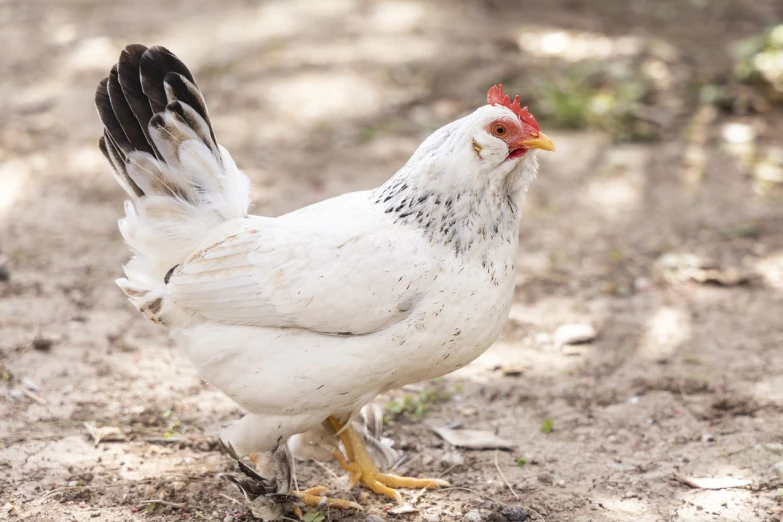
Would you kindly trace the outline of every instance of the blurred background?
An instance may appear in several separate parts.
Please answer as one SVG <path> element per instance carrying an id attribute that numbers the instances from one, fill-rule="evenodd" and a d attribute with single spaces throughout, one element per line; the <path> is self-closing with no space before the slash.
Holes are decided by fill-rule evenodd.
<path id="1" fill-rule="evenodd" d="M 128 43 L 167 46 L 189 65 L 206 97 L 218 139 L 253 180 L 253 213 L 274 216 L 343 192 L 375 187 L 393 174 L 431 131 L 483 105 L 488 87 L 501 81 L 508 93 L 518 93 L 559 148 L 555 154 L 541 154 L 542 169 L 524 207 L 515 305 L 501 341 L 479 360 L 453 375 L 380 398 L 387 436 L 413 456 L 401 468 L 448 478 L 457 488 L 409 497 L 410 512 L 395 513 L 378 498 L 357 495 L 369 513 L 308 512 L 306 521 L 365 520 L 367 513 L 398 520 L 522 520 L 521 505 L 530 520 L 713 521 L 780 521 L 783 496 L 783 6 L 780 0 L 483 0 L 185 1 L 1 0 L 0 10 L 0 418 L 0 520 L 252 520 L 236 493 L 214 475 L 231 467 L 214 444 L 217 430 L 241 414 L 222 394 L 200 380 L 159 328 L 140 317 L 113 284 L 129 255 L 116 228 L 123 198 L 96 146 L 101 127 L 93 106 L 94 89 Z M 504 451 L 454 449 L 430 431 L 442 425 L 482 430 L 505 440 Z M 343 479 L 312 463 L 299 466 L 300 483 L 340 488 Z M 707 477 L 753 482 L 742 488 L 705 489 L 691 479 Z"/>

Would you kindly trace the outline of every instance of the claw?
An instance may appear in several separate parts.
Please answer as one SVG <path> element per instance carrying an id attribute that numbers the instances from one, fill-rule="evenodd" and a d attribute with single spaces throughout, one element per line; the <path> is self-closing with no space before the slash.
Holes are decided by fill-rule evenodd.
<path id="1" fill-rule="evenodd" d="M 292 476 L 291 469 L 291 457 L 285 444 L 279 444 L 275 449 L 271 450 L 275 476 L 270 479 L 265 478 L 257 471 L 240 459 L 231 445 L 220 441 L 221 448 L 237 465 L 246 478 L 223 473 L 218 476 L 237 486 L 243 494 L 249 508 L 266 520 L 273 520 L 276 512 L 288 509 L 301 520 L 303 516 L 301 508 L 292 502 L 311 507 L 364 510 L 358 503 L 349 500 L 330 498 L 324 495 L 329 490 L 322 486 L 315 487 L 302 491 L 291 491 Z M 256 454 L 249 454 L 248 459 L 257 467 L 262 465 L 262 459 Z"/>
<path id="2" fill-rule="evenodd" d="M 334 451 L 333 455 L 343 469 L 350 473 L 349 490 L 360 482 L 375 493 L 383 495 L 402 505 L 402 495 L 394 488 L 429 489 L 450 485 L 446 480 L 437 479 L 404 477 L 380 472 L 373 461 L 362 441 L 352 426 L 342 426 L 336 418 L 330 416 L 329 420 L 343 443 L 347 457 L 338 451 Z"/>
<path id="3" fill-rule="evenodd" d="M 219 444 L 223 452 L 227 454 L 237 465 L 239 467 L 240 471 L 251 479 L 260 483 L 264 483 L 268 482 L 265 478 L 258 474 L 252 467 L 247 465 L 236 453 L 233 447 L 230 443 L 224 443 L 224 441 L 219 438 Z"/>
<path id="4" fill-rule="evenodd" d="M 302 491 L 291 492 L 291 495 L 295 497 L 305 505 L 310 507 L 323 508 L 350 509 L 355 509 L 361 511 L 365 510 L 360 505 L 355 502 L 344 499 L 331 498 L 323 495 L 328 489 L 324 487 L 317 487 Z"/>

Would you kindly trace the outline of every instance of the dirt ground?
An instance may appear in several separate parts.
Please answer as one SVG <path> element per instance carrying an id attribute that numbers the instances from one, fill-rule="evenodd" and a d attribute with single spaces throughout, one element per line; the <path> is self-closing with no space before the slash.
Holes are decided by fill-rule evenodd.
<path id="1" fill-rule="evenodd" d="M 474 2 L 340 1 L 329 2 L 169 1 L 102 2 L 95 0 L 8 0 L 0 2 L 0 347 L 0 519 L 38 521 L 252 520 L 237 491 L 216 476 L 233 465 L 215 446 L 218 429 L 242 415 L 236 406 L 200 379 L 159 328 L 138 315 L 114 284 L 128 255 L 116 227 L 123 200 L 96 145 L 100 127 L 92 102 L 94 88 L 127 43 L 165 44 L 191 65 L 209 104 L 218 137 L 253 181 L 254 214 L 276 215 L 345 191 L 375 187 L 392 174 L 430 131 L 481 104 L 487 87 L 500 81 L 523 90 L 541 64 L 570 58 L 519 51 L 547 31 L 617 44 L 628 39 L 668 44 L 667 66 L 675 79 L 718 75 L 728 67 L 727 43 L 755 33 L 783 12 L 778 0 Z M 660 142 L 621 145 L 596 132 L 550 131 L 559 152 L 542 156 L 541 174 L 531 190 L 521 230 L 516 299 L 504 336 L 483 357 L 451 376 L 406 392 L 427 409 L 424 415 L 402 414 L 384 427 L 384 435 L 406 452 L 405 471 L 448 478 L 453 488 L 403 495 L 416 511 L 394 515 L 383 500 L 359 490 L 351 492 L 368 511 L 324 513 L 329 520 L 364 521 L 368 514 L 404 521 L 472 520 L 510 521 L 507 506 L 524 506 L 533 521 L 780 521 L 783 506 L 783 207 L 780 192 L 759 196 L 746 166 L 725 144 L 727 124 L 752 130 L 757 155 L 781 146 L 783 120 L 780 111 L 741 117 L 708 112 L 700 139 L 692 136 L 697 109 L 684 94 L 676 104 L 659 103 L 668 119 Z M 430 427 L 455 425 L 491 431 L 513 443 L 513 450 L 455 451 L 435 435 Z M 302 463 L 298 468 L 300 484 L 325 483 L 339 492 L 346 480 L 334 463 Z M 554 332 L 568 324 L 592 324 L 598 335 L 588 344 L 560 346 Z M 688 487 L 677 476 L 750 479 L 751 486 L 713 490 Z M 110 439 L 95 443 L 85 425 L 117 428 Z M 704 163 L 699 177 L 687 175 L 694 155 Z M 377 399 L 380 406 L 405 400 L 402 392 Z M 146 508 L 150 498 L 174 503 Z"/>

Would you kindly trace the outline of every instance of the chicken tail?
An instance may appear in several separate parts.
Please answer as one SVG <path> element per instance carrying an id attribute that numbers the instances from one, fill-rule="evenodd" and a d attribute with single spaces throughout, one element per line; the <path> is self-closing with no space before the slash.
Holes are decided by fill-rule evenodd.
<path id="1" fill-rule="evenodd" d="M 163 47 L 146 48 L 142 45 L 129 45 L 122 52 L 118 63 L 98 86 L 95 97 L 97 109 L 105 128 L 98 146 L 111 165 L 116 179 L 129 198 L 125 205 L 126 217 L 118 222 L 125 240 L 134 252 L 134 257 L 125 267 L 126 278 L 118 280 L 118 284 L 139 309 L 152 320 L 159 316 L 160 300 L 165 294 L 165 280 L 169 271 L 197 248 L 209 231 L 225 221 L 246 216 L 249 203 L 249 180 L 237 167 L 227 150 L 217 143 L 204 99 L 190 71 L 173 53 Z"/>

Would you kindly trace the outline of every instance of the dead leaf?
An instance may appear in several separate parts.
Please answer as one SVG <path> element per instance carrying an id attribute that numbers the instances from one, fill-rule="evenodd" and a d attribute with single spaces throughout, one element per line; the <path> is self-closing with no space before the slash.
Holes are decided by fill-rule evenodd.
<path id="1" fill-rule="evenodd" d="M 503 375 L 505 376 L 514 377 L 524 375 L 525 371 L 529 369 L 529 366 L 522 364 L 512 364 L 507 366 L 503 366 L 501 369 Z"/>
<path id="2" fill-rule="evenodd" d="M 102 441 L 125 441 L 126 437 L 119 427 L 105 426 L 97 427 L 91 423 L 85 422 L 85 427 L 92 438 L 96 447 Z"/>
<path id="3" fill-rule="evenodd" d="M 674 478 L 679 481 L 694 488 L 703 489 L 722 489 L 748 486 L 754 482 L 752 480 L 740 479 L 732 477 L 724 477 L 704 478 L 690 477 L 678 474 L 674 474 Z"/>
<path id="4" fill-rule="evenodd" d="M 420 511 L 418 509 L 408 504 L 403 504 L 405 505 L 398 506 L 388 511 L 389 514 L 398 515 L 411 513 Z"/>
<path id="5" fill-rule="evenodd" d="M 499 437 L 493 433 L 488 431 L 480 430 L 437 428 L 433 427 L 434 432 L 452 446 L 468 449 L 513 449 L 515 444 Z"/>
<path id="6" fill-rule="evenodd" d="M 724 286 L 734 286 L 746 283 L 752 278 L 750 274 L 733 267 L 721 267 L 712 260 L 691 254 L 681 253 L 666 253 L 656 261 L 655 268 L 656 279 L 673 284 L 691 281 L 703 284 L 716 284 Z"/>

